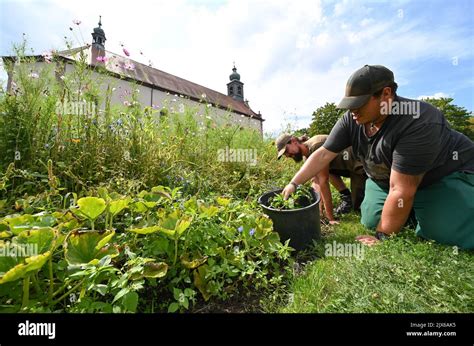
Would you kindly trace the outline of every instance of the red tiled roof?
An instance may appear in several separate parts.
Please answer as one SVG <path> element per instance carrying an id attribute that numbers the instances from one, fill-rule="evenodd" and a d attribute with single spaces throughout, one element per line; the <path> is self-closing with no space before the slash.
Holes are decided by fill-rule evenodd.
<path id="1" fill-rule="evenodd" d="M 187 80 L 122 56 L 106 51 L 106 56 L 109 60 L 105 65 L 106 69 L 111 72 L 142 83 L 161 90 L 180 95 L 187 96 L 196 101 L 203 99 L 203 94 L 206 95 L 205 100 L 224 109 L 229 109 L 235 112 L 264 122 L 261 115 L 256 113 L 248 106 L 244 102 L 236 100 L 229 96 Z M 59 55 L 67 59 L 77 59 L 73 56 L 83 51 L 90 57 L 92 48 L 88 45 L 79 48 L 58 52 Z"/>

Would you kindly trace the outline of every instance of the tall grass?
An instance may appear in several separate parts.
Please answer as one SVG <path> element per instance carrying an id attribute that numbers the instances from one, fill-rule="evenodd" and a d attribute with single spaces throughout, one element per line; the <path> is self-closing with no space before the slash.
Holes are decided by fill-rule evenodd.
<path id="1" fill-rule="evenodd" d="M 4 173 L 10 164 L 14 163 L 14 168 L 2 193 L 4 197 L 14 198 L 26 193 L 37 193 L 49 188 L 47 165 L 48 160 L 52 160 L 54 172 L 60 183 L 59 188 L 72 192 L 78 192 L 102 185 L 107 185 L 120 189 L 134 189 L 161 184 L 173 187 L 182 186 L 184 193 L 197 194 L 216 193 L 234 195 L 241 197 L 254 196 L 266 189 L 280 186 L 286 182 L 294 170 L 286 160 L 276 161 L 276 152 L 271 139 L 264 139 L 258 131 L 233 125 L 218 126 L 212 117 L 212 107 L 205 107 L 208 114 L 197 115 L 197 108 L 187 107 L 182 113 L 170 107 L 164 112 L 138 104 L 136 93 L 132 92 L 125 105 L 110 105 L 112 87 L 103 84 L 103 79 L 93 77 L 84 57 L 75 63 L 74 71 L 61 77 L 62 66 L 59 59 L 53 56 L 53 64 L 44 64 L 42 70 L 35 70 L 34 60 L 24 56 L 25 44 L 16 47 L 17 61 L 14 66 L 9 64 L 5 67 L 13 73 L 15 85 L 10 93 L 2 92 L 0 96 L 0 149 L 3 154 L 0 158 L 0 169 Z M 219 162 L 217 151 L 226 148 L 257 149 L 257 165 L 251 165 L 247 162 Z M 97 105 L 95 111 L 82 114 L 71 114 L 60 109 L 66 100 Z M 102 68 L 97 67 L 104 74 L 108 73 Z M 99 105 L 106 105 L 100 110 Z"/>

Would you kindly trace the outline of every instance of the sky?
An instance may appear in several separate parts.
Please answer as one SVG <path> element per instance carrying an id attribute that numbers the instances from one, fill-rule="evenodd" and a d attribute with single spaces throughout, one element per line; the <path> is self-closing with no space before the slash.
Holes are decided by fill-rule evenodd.
<path id="1" fill-rule="evenodd" d="M 474 0 L 460 0 L 321 1 L 299 0 L 295 1 L 277 0 L 176 0 L 171 1 L 143 0 L 128 1 L 116 0 L 0 0 L 0 55 L 12 55 L 12 44 L 21 42 L 24 32 L 29 46 L 37 55 L 52 49 L 66 49 L 66 37 L 75 47 L 92 42 L 91 33 L 101 15 L 103 28 L 107 37 L 106 50 L 122 54 L 122 45 L 129 51 L 132 59 L 147 64 L 151 61 L 154 67 L 218 91 L 225 93 L 234 62 L 244 84 L 244 95 L 253 110 L 261 112 L 264 118 L 264 132 L 276 133 L 290 124 L 293 129 L 306 127 L 310 124 L 312 111 L 328 102 L 338 103 L 344 95 L 346 81 L 353 72 L 366 64 L 378 64 L 386 66 L 392 70 L 399 85 L 398 94 L 407 98 L 434 97 L 453 97 L 455 104 L 474 111 Z M 0 70 L 0 80 L 6 80 L 5 72 Z M 73 24 L 73 20 L 81 21 L 80 25 Z"/>

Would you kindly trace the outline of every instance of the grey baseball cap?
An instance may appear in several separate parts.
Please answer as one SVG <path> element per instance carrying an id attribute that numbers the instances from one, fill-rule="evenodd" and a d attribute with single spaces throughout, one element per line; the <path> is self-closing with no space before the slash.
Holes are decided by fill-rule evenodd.
<path id="1" fill-rule="evenodd" d="M 340 102 L 337 107 L 341 109 L 355 109 L 359 108 L 368 102 L 371 96 L 378 91 L 394 82 L 394 75 L 392 71 L 381 65 L 366 65 L 354 72 L 347 81 L 345 92 L 345 97 Z"/>

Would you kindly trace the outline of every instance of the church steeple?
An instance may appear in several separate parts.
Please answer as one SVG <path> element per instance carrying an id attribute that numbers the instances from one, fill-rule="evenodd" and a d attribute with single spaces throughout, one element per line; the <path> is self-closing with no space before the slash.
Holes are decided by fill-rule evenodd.
<path id="1" fill-rule="evenodd" d="M 242 101 L 244 101 L 244 94 L 243 85 L 245 84 L 240 81 L 240 74 L 238 73 L 234 62 L 234 66 L 232 70 L 233 72 L 229 77 L 230 81 L 227 85 L 228 89 L 228 96 L 230 96 L 237 100 Z"/>
<path id="2" fill-rule="evenodd" d="M 98 24 L 99 26 L 93 29 L 92 38 L 93 36 L 93 41 L 92 46 L 100 50 L 105 50 L 105 43 L 106 39 L 104 30 L 100 27 L 102 26 L 101 19 L 101 15 Z"/>

